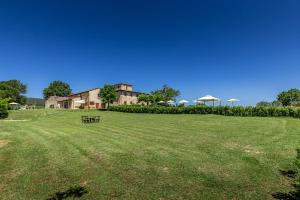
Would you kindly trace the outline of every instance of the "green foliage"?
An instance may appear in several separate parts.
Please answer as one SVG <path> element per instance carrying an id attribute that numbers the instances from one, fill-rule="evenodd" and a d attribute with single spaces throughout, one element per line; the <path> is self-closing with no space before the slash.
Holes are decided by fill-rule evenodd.
<path id="1" fill-rule="evenodd" d="M 281 92 L 279 95 L 278 93 L 277 100 L 281 102 L 283 106 L 290 106 L 292 102 L 299 102 L 300 100 L 300 90 L 296 89 L 289 89 L 291 90 Z"/>
<path id="2" fill-rule="evenodd" d="M 176 97 L 180 96 L 180 91 L 172 88 L 167 85 L 162 85 L 164 86 L 160 89 L 156 90 L 150 93 L 154 96 L 153 101 L 157 103 L 158 101 L 162 101 L 166 102 L 170 100 L 171 100 L 175 101 Z"/>
<path id="3" fill-rule="evenodd" d="M 272 106 L 276 107 L 280 107 L 283 106 L 281 102 L 277 100 L 276 100 L 272 102 Z"/>
<path id="4" fill-rule="evenodd" d="M 18 80 L 10 80 L 8 81 L 1 81 L 0 84 L 0 97 L 1 99 L 8 98 L 10 99 L 10 101 L 19 103 L 20 104 L 25 104 L 26 100 L 26 97 L 22 95 L 25 94 L 27 90 L 27 86 L 20 81 Z"/>
<path id="5" fill-rule="evenodd" d="M 293 101 L 295 102 L 291 102 L 291 106 L 296 107 L 300 107 L 300 101 Z"/>
<path id="6" fill-rule="evenodd" d="M 0 99 L 0 119 L 7 118 L 8 116 L 8 105 L 9 99 Z"/>
<path id="7" fill-rule="evenodd" d="M 44 99 L 48 99 L 51 96 L 66 96 L 70 95 L 72 91 L 69 84 L 65 83 L 61 81 L 54 81 L 50 83 L 48 87 L 43 90 L 43 93 Z"/>
<path id="8" fill-rule="evenodd" d="M 153 99 L 153 96 L 150 94 L 140 94 L 138 97 L 138 102 L 145 102 L 148 106 L 150 102 L 151 103 Z"/>
<path id="9" fill-rule="evenodd" d="M 284 116 L 289 117 L 300 118 L 300 109 L 296 108 L 288 107 L 251 107 L 233 106 L 235 107 L 227 106 L 214 106 L 216 107 L 199 105 L 194 106 L 180 107 L 151 106 L 129 105 L 122 105 L 118 106 L 113 106 L 108 109 L 114 111 L 122 112 L 137 113 L 145 113 L 168 114 L 212 114 L 230 116 L 246 116 L 275 117 L 280 117 Z"/>
<path id="10" fill-rule="evenodd" d="M 264 101 L 261 101 L 257 103 L 256 106 L 259 107 L 268 107 L 272 106 L 272 103 Z"/>
<path id="11" fill-rule="evenodd" d="M 114 86 L 112 85 L 107 84 L 100 90 L 100 94 L 99 95 L 101 99 L 103 102 L 108 104 L 108 109 L 111 102 L 112 103 L 117 97 L 116 91 Z"/>

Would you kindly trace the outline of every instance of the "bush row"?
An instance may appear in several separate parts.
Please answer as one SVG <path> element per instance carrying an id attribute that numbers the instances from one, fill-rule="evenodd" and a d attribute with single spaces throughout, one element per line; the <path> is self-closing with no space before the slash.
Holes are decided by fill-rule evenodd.
<path id="1" fill-rule="evenodd" d="M 112 106 L 108 109 L 111 111 L 125 112 L 132 113 L 144 113 L 167 114 L 212 114 L 230 116 L 249 116 L 272 117 L 277 117 L 286 116 L 291 117 L 300 118 L 300 109 L 289 107 L 254 107 L 248 106 L 250 107 L 234 106 L 235 107 L 227 106 L 202 106 L 196 105 L 198 106 L 176 107 L 152 106 L 128 105 L 121 105 L 117 106 Z"/>
<path id="2" fill-rule="evenodd" d="M 0 119 L 7 118 L 8 116 L 8 103 L 6 99 L 0 99 Z"/>

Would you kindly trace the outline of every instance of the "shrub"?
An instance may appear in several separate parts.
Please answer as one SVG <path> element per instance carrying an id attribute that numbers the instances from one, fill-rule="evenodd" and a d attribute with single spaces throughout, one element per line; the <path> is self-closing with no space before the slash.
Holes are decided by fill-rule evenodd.
<path id="1" fill-rule="evenodd" d="M 199 105 L 183 107 L 170 107 L 155 105 L 150 106 L 132 105 L 121 105 L 117 106 L 113 106 L 108 109 L 112 111 L 135 113 L 144 113 L 167 114 L 212 114 L 230 116 L 246 116 L 275 117 L 285 117 L 283 116 L 289 117 L 300 118 L 300 108 L 284 107 L 250 107 L 252 106 L 247 107 L 237 106 L 233 107 L 227 106 L 215 106 L 215 107 Z"/>
<path id="2" fill-rule="evenodd" d="M 0 99 L 0 119 L 7 118 L 8 116 L 8 99 Z"/>
<path id="3" fill-rule="evenodd" d="M 264 101 L 261 101 L 257 103 L 256 106 L 257 107 L 268 107 L 272 106 L 272 103 Z"/>

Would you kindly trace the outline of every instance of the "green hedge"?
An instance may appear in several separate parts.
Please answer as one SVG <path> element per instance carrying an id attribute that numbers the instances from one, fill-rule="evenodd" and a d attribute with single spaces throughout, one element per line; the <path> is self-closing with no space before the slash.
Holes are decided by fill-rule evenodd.
<path id="1" fill-rule="evenodd" d="M 0 99 L 0 119 L 7 118 L 8 116 L 8 103 L 6 99 Z"/>
<path id="2" fill-rule="evenodd" d="M 128 105 L 122 105 L 118 106 L 112 106 L 108 109 L 111 111 L 125 112 L 132 113 L 143 113 L 166 114 L 212 114 L 230 116 L 249 116 L 272 117 L 280 117 L 284 116 L 289 117 L 300 118 L 300 109 L 289 107 L 249 107 L 233 106 L 235 107 L 227 106 L 198 106 L 176 107 L 152 106 Z"/>

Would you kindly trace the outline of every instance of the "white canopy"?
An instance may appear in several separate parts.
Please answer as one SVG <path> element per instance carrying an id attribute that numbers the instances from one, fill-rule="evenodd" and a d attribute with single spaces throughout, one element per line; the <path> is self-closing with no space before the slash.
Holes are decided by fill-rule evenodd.
<path id="1" fill-rule="evenodd" d="M 171 100 L 167 101 L 168 104 L 174 104 L 175 102 Z"/>
<path id="2" fill-rule="evenodd" d="M 203 97 L 197 99 L 197 101 L 201 101 L 205 103 L 206 102 L 213 102 L 213 104 L 214 106 L 214 102 L 218 102 L 217 101 L 221 102 L 221 99 L 214 97 L 210 95 L 207 95 Z"/>
<path id="3" fill-rule="evenodd" d="M 160 101 L 157 103 L 166 103 L 164 101 Z"/>
<path id="4" fill-rule="evenodd" d="M 197 101 L 209 102 L 220 101 L 220 99 L 212 96 L 211 95 L 207 95 L 203 97 L 197 99 Z"/>
<path id="5" fill-rule="evenodd" d="M 231 102 L 237 102 L 241 100 L 237 99 L 231 98 L 233 99 L 229 99 L 226 101 Z"/>
<path id="6" fill-rule="evenodd" d="M 184 100 L 180 100 L 179 103 L 180 104 L 184 104 L 188 103 L 188 101 L 183 99 Z"/>
<path id="7" fill-rule="evenodd" d="M 194 103 L 199 103 L 199 104 L 204 102 L 202 101 L 200 101 L 196 99 L 197 100 L 193 100 Z"/>
<path id="8" fill-rule="evenodd" d="M 8 104 L 12 105 L 19 105 L 19 103 L 14 102 L 12 102 Z"/>
<path id="9" fill-rule="evenodd" d="M 76 100 L 73 102 L 78 103 L 84 104 L 85 102 L 85 100 Z"/>
<path id="10" fill-rule="evenodd" d="M 231 102 L 231 103 L 233 107 L 234 102 L 236 102 L 240 101 L 240 100 L 232 98 L 233 99 L 229 99 L 226 101 Z"/>

